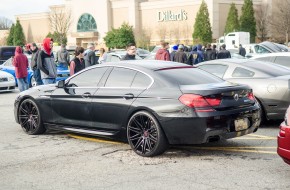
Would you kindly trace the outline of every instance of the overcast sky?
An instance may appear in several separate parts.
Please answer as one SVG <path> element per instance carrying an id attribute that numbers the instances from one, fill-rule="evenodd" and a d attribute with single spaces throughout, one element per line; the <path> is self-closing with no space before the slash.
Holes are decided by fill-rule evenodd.
<path id="1" fill-rule="evenodd" d="M 15 15 L 23 14 L 36 13 L 45 12 L 49 11 L 49 6 L 52 5 L 64 4 L 64 1 L 62 0 L 1 0 L 0 3 L 0 17 L 5 17 L 15 22 Z"/>

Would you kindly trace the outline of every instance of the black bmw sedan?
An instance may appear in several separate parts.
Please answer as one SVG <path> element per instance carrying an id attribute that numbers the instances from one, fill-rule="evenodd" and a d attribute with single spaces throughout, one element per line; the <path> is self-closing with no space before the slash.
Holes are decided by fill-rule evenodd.
<path id="1" fill-rule="evenodd" d="M 62 130 L 67 132 L 87 134 L 127 141 L 135 152 L 139 155 L 148 157 L 162 154 L 170 144 L 198 144 L 222 138 L 226 139 L 244 135 L 257 131 L 260 123 L 260 108 L 255 99 L 252 90 L 246 85 L 241 85 L 227 82 L 204 71 L 194 67 L 172 62 L 142 60 L 140 61 L 124 61 L 116 63 L 108 63 L 90 67 L 72 76 L 66 80 L 53 85 L 40 86 L 34 87 L 19 94 L 15 101 L 14 113 L 16 120 L 27 134 L 34 135 L 43 133 L 48 129 Z"/>

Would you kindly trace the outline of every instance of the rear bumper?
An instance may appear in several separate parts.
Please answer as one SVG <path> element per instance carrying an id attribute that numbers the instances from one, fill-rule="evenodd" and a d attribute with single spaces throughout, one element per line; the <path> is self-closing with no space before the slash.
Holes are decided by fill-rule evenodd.
<path id="1" fill-rule="evenodd" d="M 251 111 L 247 111 L 234 113 L 227 115 L 223 115 L 207 117 L 185 118 L 175 118 L 161 123 L 164 131 L 170 144 L 200 144 L 208 142 L 214 139 L 227 139 L 241 136 L 255 132 L 258 128 L 260 124 L 261 120 L 260 113 L 260 109 L 258 108 Z M 234 121 L 239 118 L 248 118 L 249 122 L 249 126 L 246 130 L 238 131 L 235 130 Z"/>

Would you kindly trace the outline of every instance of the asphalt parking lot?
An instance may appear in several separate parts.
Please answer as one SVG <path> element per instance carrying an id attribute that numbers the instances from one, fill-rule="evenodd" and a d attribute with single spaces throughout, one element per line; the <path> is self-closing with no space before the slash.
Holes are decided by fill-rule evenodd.
<path id="1" fill-rule="evenodd" d="M 286 165 L 276 153 L 278 127 L 281 121 L 271 121 L 261 126 L 257 133 L 229 140 L 201 145 L 181 146 L 173 146 L 163 155 L 152 158 L 145 158 L 138 156 L 131 150 L 128 144 L 103 139 L 51 131 L 43 135 L 37 136 L 27 136 L 14 120 L 13 109 L 13 103 L 18 91 L 10 93 L 0 93 L 0 111 L 1 115 L 0 132 L 1 136 L 0 141 L 0 189 L 130 189 L 258 189 L 290 189 L 290 166 Z"/>

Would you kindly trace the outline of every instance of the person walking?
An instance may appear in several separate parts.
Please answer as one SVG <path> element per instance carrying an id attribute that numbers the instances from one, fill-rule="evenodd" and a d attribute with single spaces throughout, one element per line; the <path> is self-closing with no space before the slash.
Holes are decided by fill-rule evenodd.
<path id="1" fill-rule="evenodd" d="M 197 62 L 200 63 L 204 61 L 204 52 L 201 44 L 198 44 L 197 47 L 197 51 L 198 55 Z"/>
<path id="2" fill-rule="evenodd" d="M 221 49 L 217 54 L 217 59 L 222 59 L 231 58 L 231 55 L 229 51 L 227 49 L 226 51 L 226 46 L 224 43 L 221 47 Z"/>
<path id="3" fill-rule="evenodd" d="M 27 81 L 28 71 L 28 60 L 27 56 L 23 54 L 22 49 L 20 46 L 17 46 L 15 50 L 15 55 L 13 59 L 13 65 L 15 68 L 15 72 L 18 84 L 18 87 L 20 91 L 21 92 L 28 89 L 29 88 L 28 79 Z"/>
<path id="4" fill-rule="evenodd" d="M 84 53 L 85 66 L 86 68 L 88 67 L 96 64 L 95 46 L 94 43 L 89 43 L 87 47 L 88 48 Z"/>
<path id="5" fill-rule="evenodd" d="M 213 60 L 217 58 L 217 48 L 216 50 L 217 47 L 214 43 L 212 51 L 212 58 L 211 59 Z"/>
<path id="6" fill-rule="evenodd" d="M 167 42 L 162 41 L 160 44 L 161 46 L 161 48 L 156 52 L 155 59 L 158 60 L 170 61 L 170 55 L 168 50 L 169 46 L 169 43 Z"/>
<path id="7" fill-rule="evenodd" d="M 32 55 L 31 56 L 31 61 L 30 66 L 33 71 L 33 76 L 36 82 L 36 85 L 43 85 L 43 83 L 41 77 L 40 71 L 37 67 L 37 61 L 39 53 L 40 52 L 36 44 L 34 43 L 32 43 L 30 48 L 31 48 Z"/>
<path id="8" fill-rule="evenodd" d="M 183 45 L 179 45 L 178 47 L 178 51 L 176 52 L 174 56 L 173 61 L 183 63 L 187 63 L 187 57 L 185 52 L 184 54 L 184 47 Z"/>
<path id="9" fill-rule="evenodd" d="M 52 84 L 56 82 L 57 72 L 56 65 L 54 60 L 54 56 L 52 51 L 53 45 L 53 39 L 49 38 L 45 38 L 43 41 L 43 48 L 39 53 L 37 60 L 37 66 L 40 70 L 43 84 Z"/>
<path id="10" fill-rule="evenodd" d="M 57 51 L 56 56 L 56 60 L 55 60 L 59 67 L 65 68 L 67 69 L 69 64 L 70 58 L 69 52 L 67 51 L 66 46 L 67 45 L 63 44 L 61 45 L 61 49 Z"/>
<path id="11" fill-rule="evenodd" d="M 75 52 L 75 57 L 70 63 L 70 76 L 71 76 L 76 73 L 84 69 L 85 67 L 85 60 L 83 59 L 84 57 L 84 48 L 82 47 L 76 47 Z"/>
<path id="12" fill-rule="evenodd" d="M 243 48 L 241 43 L 239 46 L 239 54 L 244 57 L 245 57 L 246 53 L 246 51 L 244 47 Z"/>
<path id="13" fill-rule="evenodd" d="M 129 43 L 126 48 L 127 52 L 126 55 L 121 59 L 124 60 L 136 60 L 135 55 L 136 57 L 136 47 L 135 43 Z"/>

